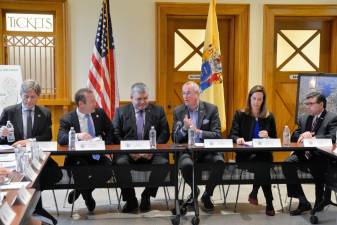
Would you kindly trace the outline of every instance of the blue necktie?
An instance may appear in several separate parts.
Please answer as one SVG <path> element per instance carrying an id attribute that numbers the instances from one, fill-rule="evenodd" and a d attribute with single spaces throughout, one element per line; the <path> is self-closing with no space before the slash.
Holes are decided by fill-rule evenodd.
<path id="1" fill-rule="evenodd" d="M 96 135 L 95 134 L 95 130 L 93 122 L 91 118 L 91 115 L 90 114 L 86 114 L 85 116 L 87 119 L 87 128 L 88 132 L 93 139 Z M 94 160 L 98 160 L 100 159 L 100 155 L 99 154 L 96 154 L 92 155 L 92 157 Z"/>

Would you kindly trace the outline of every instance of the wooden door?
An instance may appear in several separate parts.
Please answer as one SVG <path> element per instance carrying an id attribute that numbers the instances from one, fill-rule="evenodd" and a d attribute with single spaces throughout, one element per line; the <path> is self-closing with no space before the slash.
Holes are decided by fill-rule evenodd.
<path id="1" fill-rule="evenodd" d="M 295 121 L 296 106 L 297 84 L 296 74 L 300 72 L 310 72 L 314 71 L 321 72 L 329 72 L 330 50 L 330 22 L 326 21 L 309 19 L 303 19 L 283 18 L 281 19 L 277 19 L 275 28 L 275 47 L 277 51 L 275 58 L 274 83 L 275 90 L 274 97 L 274 106 L 273 111 L 277 120 L 277 131 L 280 136 L 282 133 L 283 126 L 287 124 L 292 131 L 296 128 Z M 289 48 L 289 51 L 286 53 L 284 48 Z M 296 37 L 296 35 L 301 35 L 301 37 Z M 283 56 L 278 56 L 278 54 L 283 54 Z M 311 47 L 311 51 L 307 50 Z M 316 53 L 319 55 L 311 55 Z"/>
<path id="2" fill-rule="evenodd" d="M 207 16 L 173 16 L 168 18 L 167 49 L 167 78 L 166 82 L 167 88 L 166 98 L 167 106 L 166 110 L 169 123 L 172 125 L 173 119 L 173 112 L 175 107 L 183 103 L 181 91 L 182 86 L 186 81 L 191 80 L 199 83 L 199 78 L 204 41 Z M 233 47 L 231 33 L 233 33 L 233 18 L 228 16 L 218 17 L 219 33 L 223 72 L 225 102 L 227 111 L 231 109 L 232 107 L 230 98 L 232 97 L 231 93 L 233 85 L 229 85 L 229 81 L 233 80 L 233 76 L 230 59 L 233 53 L 231 46 Z"/>
<path id="3" fill-rule="evenodd" d="M 274 92 L 272 96 L 273 104 L 272 112 L 274 113 L 276 119 L 277 131 L 279 137 L 281 137 L 283 128 L 286 124 L 293 132 L 296 128 L 295 117 L 296 111 L 297 81 L 297 74 L 301 72 L 330 72 L 330 68 L 331 28 L 331 20 L 324 18 L 312 18 L 304 17 L 300 18 L 290 17 L 283 17 L 281 18 L 276 18 L 274 38 L 274 47 L 276 51 L 274 62 Z M 280 154 L 279 159 L 284 159 Z"/>

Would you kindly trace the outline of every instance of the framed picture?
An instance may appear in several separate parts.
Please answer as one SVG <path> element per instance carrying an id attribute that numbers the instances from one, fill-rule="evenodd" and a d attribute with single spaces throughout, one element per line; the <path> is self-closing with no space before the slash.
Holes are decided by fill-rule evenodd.
<path id="1" fill-rule="evenodd" d="M 322 93 L 326 97 L 327 103 L 327 110 L 331 112 L 337 113 L 337 74 L 321 73 L 306 73 L 304 74 L 299 74 L 298 77 L 297 95 L 296 108 L 296 116 L 295 121 L 297 121 L 299 116 L 306 113 L 305 99 L 308 94 L 316 91 Z"/>

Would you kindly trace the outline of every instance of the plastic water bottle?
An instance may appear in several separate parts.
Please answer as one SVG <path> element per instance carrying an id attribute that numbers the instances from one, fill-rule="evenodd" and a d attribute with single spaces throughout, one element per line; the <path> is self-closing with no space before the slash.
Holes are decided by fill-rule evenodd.
<path id="1" fill-rule="evenodd" d="M 151 128 L 149 132 L 150 147 L 151 149 L 155 149 L 156 147 L 157 142 L 156 141 L 156 131 L 154 127 L 155 126 L 151 126 Z"/>
<path id="2" fill-rule="evenodd" d="M 195 144 L 195 130 L 191 125 L 190 128 L 188 130 L 188 147 L 193 147 Z"/>
<path id="3" fill-rule="evenodd" d="M 69 137 L 68 142 L 68 149 L 71 150 L 75 150 L 75 145 L 76 133 L 74 129 L 74 127 L 71 127 L 70 131 L 69 132 L 68 139 Z"/>
<path id="4" fill-rule="evenodd" d="M 284 126 L 283 133 L 283 145 L 285 146 L 289 146 L 290 144 L 290 130 L 288 126 L 286 126 L 288 125 Z"/>
<path id="5" fill-rule="evenodd" d="M 14 128 L 13 124 L 8 120 L 6 125 L 6 129 L 7 127 L 9 134 L 8 132 L 7 138 L 7 140 L 9 143 L 13 143 L 15 141 Z"/>
<path id="6" fill-rule="evenodd" d="M 31 141 L 30 146 L 31 144 L 31 159 L 34 160 L 38 160 L 39 158 L 39 154 L 38 150 L 39 152 L 38 145 L 36 139 L 37 138 L 32 138 Z"/>

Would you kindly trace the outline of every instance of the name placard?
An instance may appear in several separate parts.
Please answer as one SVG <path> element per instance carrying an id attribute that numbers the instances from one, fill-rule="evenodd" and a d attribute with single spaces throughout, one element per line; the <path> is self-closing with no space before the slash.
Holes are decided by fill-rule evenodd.
<path id="1" fill-rule="evenodd" d="M 25 177 L 29 179 L 30 181 L 34 181 L 36 179 L 37 175 L 31 166 L 32 165 L 28 165 L 25 170 Z"/>
<path id="2" fill-rule="evenodd" d="M 31 195 L 28 190 L 24 187 L 22 187 L 18 190 L 17 197 L 17 201 L 18 201 L 23 204 L 25 205 L 28 204 L 29 201 L 31 197 Z"/>
<path id="3" fill-rule="evenodd" d="M 332 141 L 331 139 L 320 139 L 312 138 L 310 139 L 303 139 L 303 146 L 306 147 L 331 147 L 333 146 Z"/>
<path id="4" fill-rule="evenodd" d="M 40 142 L 42 141 L 38 142 L 37 143 L 37 144 L 42 151 L 48 151 L 46 152 L 53 151 L 57 151 L 57 143 L 56 141 L 52 141 L 48 142 L 49 141 L 42 142 L 44 141 Z"/>
<path id="5" fill-rule="evenodd" d="M 150 141 L 148 140 L 130 140 L 128 141 L 121 141 L 120 146 L 121 149 L 124 150 L 135 150 L 150 149 Z"/>
<path id="6" fill-rule="evenodd" d="M 280 139 L 274 138 L 264 138 L 262 139 L 253 139 L 253 147 L 267 148 L 268 147 L 281 147 L 281 143 Z"/>
<path id="7" fill-rule="evenodd" d="M 2 224 L 7 225 L 11 224 L 11 223 L 14 219 L 16 214 L 10 207 L 6 201 L 5 204 L 4 202 L 0 209 L 0 219 L 2 223 Z"/>
<path id="8" fill-rule="evenodd" d="M 105 142 L 103 141 L 79 141 L 75 142 L 75 149 L 80 151 L 97 150 L 105 150 Z"/>
<path id="9" fill-rule="evenodd" d="M 231 139 L 205 139 L 204 142 L 204 147 L 207 148 L 233 148 L 233 140 Z"/>

